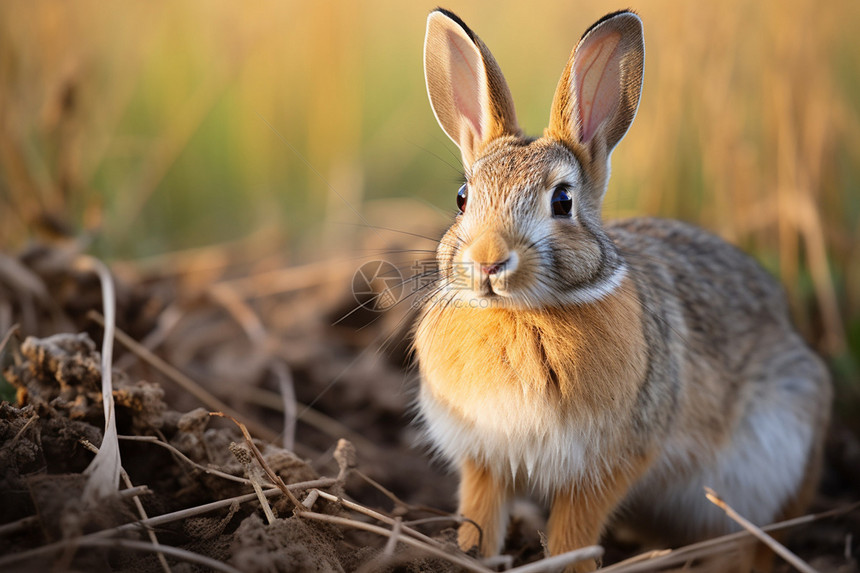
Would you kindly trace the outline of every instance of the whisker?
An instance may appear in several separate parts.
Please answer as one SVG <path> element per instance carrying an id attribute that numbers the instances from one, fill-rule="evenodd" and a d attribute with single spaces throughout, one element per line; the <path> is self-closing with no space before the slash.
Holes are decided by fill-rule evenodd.
<path id="1" fill-rule="evenodd" d="M 391 333 L 380 346 L 379 349 L 382 353 L 386 351 L 386 347 L 393 338 L 393 337 L 399 330 L 404 321 L 413 317 L 413 313 L 406 313 L 394 326 Z M 451 284 L 450 282 L 438 287 L 427 296 L 430 298 Z M 395 304 L 399 304 L 407 299 L 403 298 Z M 428 287 L 433 285 L 424 285 Z"/>
<path id="2" fill-rule="evenodd" d="M 437 159 L 445 165 L 449 167 L 463 179 L 463 173 L 459 166 L 460 158 L 455 156 L 454 157 L 458 164 L 451 164 L 444 158 L 430 149 L 420 145 L 412 140 L 407 140 L 408 143 Z M 451 154 L 451 150 L 446 146 L 443 147 Z"/>
<path id="3" fill-rule="evenodd" d="M 337 325 L 358 311 L 363 308 L 367 309 L 367 304 L 372 301 L 374 303 L 376 302 L 387 294 L 391 294 L 393 288 L 400 287 L 414 280 L 417 280 L 425 276 L 430 276 L 437 271 L 431 271 L 429 272 L 411 276 L 407 279 L 401 280 L 398 284 L 390 286 L 371 297 L 368 303 L 360 303 L 354 308 L 333 322 L 332 326 Z"/>
<path id="4" fill-rule="evenodd" d="M 341 224 L 368 228 L 378 230 L 382 230 L 401 234 L 427 240 L 437 244 L 445 244 L 441 239 L 437 239 L 420 234 L 383 226 L 366 224 L 362 223 L 345 222 Z M 450 247 L 454 245 L 446 245 Z"/>
<path id="5" fill-rule="evenodd" d="M 415 198 L 415 200 L 430 207 L 439 213 L 445 216 L 445 221 L 449 222 L 455 218 L 458 212 L 457 210 L 453 209 L 443 209 L 436 205 L 422 198 Z"/>

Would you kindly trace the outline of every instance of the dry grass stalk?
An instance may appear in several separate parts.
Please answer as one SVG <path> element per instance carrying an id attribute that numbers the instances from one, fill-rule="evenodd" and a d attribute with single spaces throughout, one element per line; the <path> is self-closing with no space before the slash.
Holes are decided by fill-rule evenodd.
<path id="1" fill-rule="evenodd" d="M 172 445 L 154 436 L 130 436 L 120 435 L 118 439 L 122 440 L 152 443 L 164 448 L 171 452 L 173 456 L 184 461 L 200 471 L 207 474 L 217 476 L 228 480 L 251 485 L 250 480 L 241 477 L 226 473 L 211 467 L 204 466 L 192 460 L 179 450 Z M 274 488 L 274 483 L 269 485 Z"/>
<path id="2" fill-rule="evenodd" d="M 642 553 L 629 558 L 614 564 L 612 567 L 619 571 L 626 571 L 625 567 L 638 564 L 643 562 L 650 561 L 666 556 L 672 553 L 672 549 L 664 549 L 662 550 L 653 550 Z"/>
<path id="3" fill-rule="evenodd" d="M 319 490 L 315 489 L 309 492 L 305 499 L 302 503 L 305 508 L 311 509 L 316 502 L 319 497 Z"/>
<path id="4" fill-rule="evenodd" d="M 270 369 L 276 377 L 281 391 L 281 396 L 284 418 L 284 428 L 282 434 L 282 444 L 283 448 L 290 451 L 294 451 L 295 445 L 296 427 L 298 419 L 298 410 L 293 376 L 291 370 L 285 361 L 273 357 L 270 361 Z"/>
<path id="5" fill-rule="evenodd" d="M 112 377 L 113 360 L 112 360 L 116 318 L 116 299 L 112 277 L 106 265 L 99 260 L 89 256 L 81 256 L 74 262 L 79 269 L 95 272 L 98 276 L 101 285 L 104 320 L 102 324 L 104 331 L 101 358 L 102 397 L 103 401 L 105 424 L 101 446 L 98 450 L 95 457 L 84 471 L 90 477 L 84 490 L 84 498 L 92 503 L 117 491 L 122 468 L 116 424 Z"/>
<path id="6" fill-rule="evenodd" d="M 391 535 L 386 543 L 382 553 L 385 559 L 389 559 L 393 556 L 401 534 L 403 523 L 401 518 L 397 517 L 394 521 L 391 532 Z"/>
<path id="7" fill-rule="evenodd" d="M 39 419 L 39 415 L 34 413 L 16 434 L 8 444 L 10 447 L 15 445 L 20 438 L 24 433 L 31 425 L 34 422 Z"/>
<path id="8" fill-rule="evenodd" d="M 799 571 L 806 573 L 818 573 L 811 567 L 787 548 L 765 532 L 760 528 L 739 514 L 719 497 L 717 493 L 710 488 L 705 488 L 707 499 L 725 511 L 728 516 L 786 560 L 790 564 Z"/>
<path id="9" fill-rule="evenodd" d="M 594 560 L 599 558 L 604 554 L 604 549 L 598 546 L 585 547 L 558 555 L 545 558 L 541 560 L 514 568 L 509 570 L 508 573 L 547 573 L 556 571 L 566 566 L 588 560 Z"/>
<path id="10" fill-rule="evenodd" d="M 251 476 L 250 480 L 264 513 L 268 524 L 274 523 L 276 519 L 267 499 L 263 494 L 263 491 L 259 480 Z"/>
<path id="11" fill-rule="evenodd" d="M 235 423 L 241 431 L 251 452 L 256 459 L 259 465 L 271 482 L 283 492 L 293 504 L 296 510 L 300 512 L 304 510 L 304 506 L 288 488 L 280 477 L 271 468 L 265 460 L 253 440 L 246 426 L 235 418 L 227 415 L 221 412 L 210 412 L 210 416 L 226 417 Z"/>
<path id="12" fill-rule="evenodd" d="M 7 331 L 4 336 L 0 342 L 0 354 L 1 356 L 6 346 L 12 337 L 16 335 L 20 332 L 20 324 L 13 324 Z"/>
<path id="13" fill-rule="evenodd" d="M 315 497 L 321 497 L 327 500 L 341 505 L 347 508 L 387 524 L 393 526 L 400 520 L 399 531 L 410 535 L 423 542 L 442 548 L 442 544 L 435 540 L 412 528 L 407 524 L 401 521 L 399 516 L 394 519 L 367 507 L 345 499 L 341 498 L 320 490 L 316 489 L 311 492 L 316 492 Z M 457 520 L 453 516 L 451 519 Z M 304 503 L 307 503 L 307 498 Z"/>
<path id="14" fill-rule="evenodd" d="M 349 473 L 357 467 L 357 453 L 353 444 L 344 438 L 338 440 L 335 450 L 332 455 L 337 464 L 339 469 L 337 479 L 340 484 L 344 484 Z"/>
<path id="15" fill-rule="evenodd" d="M 258 465 L 253 464 L 254 458 L 249 450 L 232 441 L 229 448 L 235 459 L 241 464 L 244 469 L 248 479 L 260 503 L 262 509 L 266 518 L 266 523 L 270 524 L 274 523 L 276 519 L 266 497 L 263 494 L 262 488 L 260 484 L 261 471 Z"/>
<path id="16" fill-rule="evenodd" d="M 2 536 L 21 531 L 35 526 L 39 524 L 39 516 L 35 515 L 27 517 L 11 522 L 0 525 L 0 536 Z"/>
<path id="17" fill-rule="evenodd" d="M 269 336 L 265 327 L 259 317 L 245 300 L 239 295 L 237 291 L 225 284 L 217 284 L 209 287 L 208 292 L 212 299 L 219 304 L 235 319 L 251 342 L 264 350 Z"/>

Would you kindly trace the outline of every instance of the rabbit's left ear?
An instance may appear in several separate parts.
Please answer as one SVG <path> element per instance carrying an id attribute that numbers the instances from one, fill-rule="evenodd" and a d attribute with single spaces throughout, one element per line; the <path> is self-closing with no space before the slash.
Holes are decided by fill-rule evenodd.
<path id="1" fill-rule="evenodd" d="M 426 84 L 433 111 L 441 127 L 461 150 L 464 166 L 468 169 L 479 156 L 481 148 L 490 141 L 503 135 L 519 134 L 513 102 L 508 87 L 496 62 L 484 43 L 455 14 L 438 8 L 428 16 L 424 50 L 424 63 Z"/>
<path id="2" fill-rule="evenodd" d="M 642 23 L 637 14 L 627 11 L 607 15 L 587 30 L 572 53 L 559 83 L 553 100 L 549 130 L 555 137 L 591 148 L 593 158 L 608 157 L 632 124 L 639 104 L 643 78 L 644 42 Z"/>

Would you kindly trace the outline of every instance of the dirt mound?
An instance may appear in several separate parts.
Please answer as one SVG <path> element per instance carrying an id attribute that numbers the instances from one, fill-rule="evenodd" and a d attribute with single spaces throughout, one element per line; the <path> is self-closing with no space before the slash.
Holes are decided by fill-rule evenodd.
<path id="1" fill-rule="evenodd" d="M 298 509 L 281 499 L 266 507 L 273 519 L 269 524 L 250 504 L 241 505 L 237 499 L 253 489 L 276 491 L 263 475 L 271 471 L 301 499 L 312 489 L 340 498 L 350 469 L 345 466 L 339 478 L 322 479 L 308 463 L 289 451 L 270 444 L 243 442 L 235 427 L 209 428 L 210 414 L 201 408 L 182 414 L 167 409 L 160 385 L 117 375 L 114 392 L 119 431 L 129 445 L 123 452 L 132 483 L 152 484 L 139 498 L 146 515 L 162 515 L 186 508 L 199 508 L 174 520 L 160 522 L 157 531 L 160 542 L 232 565 L 242 571 L 352 571 L 379 552 L 334 524 L 316 520 L 328 516 L 349 520 L 349 514 L 337 503 L 322 499 Z M 146 539 L 143 529 L 121 527 L 141 519 L 132 496 L 121 494 L 90 507 L 81 501 L 86 477 L 81 473 L 92 457 L 85 444 L 101 445 L 101 398 L 99 392 L 99 356 L 88 334 L 62 334 L 43 339 L 29 337 L 16 349 L 14 362 L 3 375 L 16 389 L 21 408 L 4 402 L 0 408 L 0 458 L 3 470 L 0 486 L 0 520 L 8 533 L 0 539 L 0 552 L 10 558 L 16 552 L 56 544 L 55 552 L 34 550 L 31 558 L 14 560 L 9 566 L 22 571 L 58 562 L 71 569 L 139 571 L 160 570 L 155 554 L 132 557 L 128 552 L 116 549 L 76 551 L 75 545 L 85 547 L 94 538 Z M 344 441 L 336 454 L 350 464 L 350 446 Z M 233 500 L 217 509 L 206 511 L 206 503 Z M 259 449 L 262 463 L 259 467 L 251 451 Z M 308 510 L 316 519 L 299 516 Z"/>

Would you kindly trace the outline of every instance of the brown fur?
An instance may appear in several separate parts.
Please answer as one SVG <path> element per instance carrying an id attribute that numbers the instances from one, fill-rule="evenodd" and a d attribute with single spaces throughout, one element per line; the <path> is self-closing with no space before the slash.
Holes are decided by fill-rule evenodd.
<path id="1" fill-rule="evenodd" d="M 551 554 L 555 555 L 563 553 L 571 549 L 598 544 L 601 534 L 610 517 L 626 494 L 634 481 L 639 478 L 649 465 L 650 459 L 642 458 L 628 467 L 618 468 L 604 476 L 599 488 L 584 488 L 579 484 L 571 484 L 569 488 L 558 491 L 553 499 L 548 526 L 549 533 L 548 548 Z M 577 573 L 594 571 L 597 563 L 584 561 L 567 570 Z"/>
<path id="2" fill-rule="evenodd" d="M 519 387 L 523 383 L 564 402 L 566 407 L 572 408 L 571 415 L 589 416 L 610 401 L 616 409 L 631 409 L 636 396 L 636 381 L 644 378 L 646 365 L 646 344 L 638 316 L 640 309 L 633 286 L 628 283 L 616 295 L 588 306 L 526 310 L 496 309 L 460 309 L 437 305 L 430 307 L 416 335 L 415 346 L 420 354 L 440 358 L 425 366 L 435 374 L 427 382 L 435 396 L 454 411 L 466 414 L 474 401 L 485 393 L 499 391 L 501 386 Z M 484 356 L 482 376 L 476 380 L 472 371 L 474 356 Z M 467 378 L 475 381 L 467 385 L 460 382 Z"/>
<path id="3" fill-rule="evenodd" d="M 459 513 L 471 520 L 464 523 L 458 531 L 458 543 L 464 552 L 477 545 L 482 555 L 489 556 L 498 553 L 500 549 L 497 541 L 505 533 L 499 529 L 506 527 L 502 519 L 505 505 L 509 496 L 508 487 L 484 467 L 471 460 L 465 460 L 460 467 L 460 504 Z"/>

